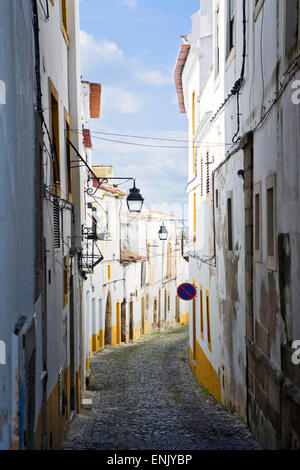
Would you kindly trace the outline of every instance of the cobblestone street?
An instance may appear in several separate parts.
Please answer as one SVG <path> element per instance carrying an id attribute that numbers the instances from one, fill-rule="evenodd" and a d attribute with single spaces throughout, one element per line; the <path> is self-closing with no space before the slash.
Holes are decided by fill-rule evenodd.
<path id="1" fill-rule="evenodd" d="M 160 450 L 185 450 L 220 449 L 245 450 L 261 448 L 252 437 L 246 426 L 217 403 L 195 379 L 189 365 L 187 353 L 188 341 L 188 326 L 144 337 L 134 344 L 123 344 L 116 347 L 108 347 L 90 359 L 92 373 L 90 379 L 89 390 L 93 398 L 93 407 L 91 411 L 85 410 L 73 420 L 64 447 L 66 449 L 133 450 L 151 449 Z"/>

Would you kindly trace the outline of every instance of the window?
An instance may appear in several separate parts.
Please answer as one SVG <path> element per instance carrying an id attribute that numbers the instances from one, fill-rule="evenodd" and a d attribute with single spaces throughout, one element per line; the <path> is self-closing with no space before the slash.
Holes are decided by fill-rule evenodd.
<path id="1" fill-rule="evenodd" d="M 203 195 L 203 176 L 204 178 L 203 169 L 203 158 L 201 155 L 200 166 L 200 192 L 202 198 Z"/>
<path id="2" fill-rule="evenodd" d="M 287 56 L 290 53 L 296 48 L 299 38 L 299 11 L 300 9 L 299 0 L 289 0 L 285 2 L 286 8 L 286 13 L 285 36 L 285 52 Z"/>
<path id="3" fill-rule="evenodd" d="M 203 287 L 204 286 L 200 285 L 200 332 L 202 340 L 204 340 L 204 327 L 203 310 Z"/>
<path id="4" fill-rule="evenodd" d="M 275 174 L 269 176 L 266 180 L 266 194 L 267 216 L 267 268 L 275 270 L 276 268 L 276 261 L 275 238 L 275 200 L 276 202 L 275 195 Z"/>
<path id="5" fill-rule="evenodd" d="M 66 42 L 67 44 L 68 42 L 68 30 L 67 11 L 67 0 L 61 0 L 61 26 L 63 35 Z"/>
<path id="6" fill-rule="evenodd" d="M 261 235 L 262 231 L 261 222 L 261 184 L 260 182 L 255 184 L 254 189 L 254 259 L 257 261 L 261 261 Z"/>
<path id="7" fill-rule="evenodd" d="M 107 266 L 107 276 L 109 282 L 111 279 L 111 266 L 109 263 Z"/>
<path id="8" fill-rule="evenodd" d="M 167 299 L 168 311 L 170 311 L 170 295 L 169 293 Z"/>
<path id="9" fill-rule="evenodd" d="M 193 302 L 193 360 L 196 361 L 196 300 L 194 297 Z M 195 280 L 193 280 L 193 284 L 195 287 Z"/>
<path id="10" fill-rule="evenodd" d="M 60 198 L 61 194 L 60 168 L 60 150 L 59 127 L 59 97 L 58 93 L 51 80 L 49 78 L 50 98 L 50 124 L 51 130 L 50 130 L 52 150 L 52 178 L 53 190 Z"/>
<path id="11" fill-rule="evenodd" d="M 121 343 L 121 307 L 121 303 L 119 300 L 116 304 L 116 343 L 119 344 Z"/>
<path id="12" fill-rule="evenodd" d="M 207 331 L 208 347 L 210 350 L 211 352 L 211 340 L 210 323 L 210 314 L 209 297 L 209 293 L 206 289 L 206 305 L 207 323 Z"/>
<path id="13" fill-rule="evenodd" d="M 196 240 L 196 209 L 196 193 L 194 193 L 193 198 L 193 241 L 195 244 Z"/>
<path id="14" fill-rule="evenodd" d="M 141 266 L 141 287 L 143 287 L 145 285 L 146 281 L 146 261 L 142 261 Z"/>
<path id="15" fill-rule="evenodd" d="M 105 211 L 105 219 L 106 223 L 105 224 L 106 230 L 108 233 L 109 229 L 109 212 L 107 208 Z"/>
<path id="16" fill-rule="evenodd" d="M 235 18 L 235 0 L 228 0 L 228 27 L 227 25 L 228 30 L 227 37 L 228 37 L 227 52 L 227 56 L 229 55 L 234 46 L 234 38 Z"/>
<path id="17" fill-rule="evenodd" d="M 208 195 L 210 192 L 210 183 L 209 166 L 209 151 L 207 151 L 206 154 L 206 167 L 207 165 L 206 172 L 206 194 Z"/>
<path id="18" fill-rule="evenodd" d="M 196 155 L 195 146 L 195 142 L 193 139 L 193 174 L 197 173 L 196 172 Z"/>
<path id="19" fill-rule="evenodd" d="M 260 198 L 260 194 L 256 194 L 255 197 L 255 250 L 259 250 L 260 248 L 260 241 L 259 237 L 260 229 L 260 219 L 259 214 Z"/>
<path id="20" fill-rule="evenodd" d="M 219 16 L 220 18 L 219 11 L 219 6 L 218 6 L 216 11 L 215 18 L 216 25 L 215 36 L 216 39 L 214 40 L 216 41 L 215 46 L 215 76 L 217 77 L 219 73 L 220 69 L 220 25 Z"/>
<path id="21" fill-rule="evenodd" d="M 194 137 L 195 134 L 195 91 L 193 91 L 192 96 L 192 133 Z"/>
<path id="22" fill-rule="evenodd" d="M 172 276 L 171 259 L 171 250 L 172 252 L 171 244 L 172 243 L 168 242 L 167 253 L 167 278 L 170 278 Z"/>
<path id="23" fill-rule="evenodd" d="M 152 260 L 151 253 L 151 247 L 150 243 L 147 243 L 147 260 L 150 265 L 151 262 L 151 258 Z"/>
<path id="24" fill-rule="evenodd" d="M 215 203 L 217 209 L 219 206 L 219 194 L 218 189 L 216 189 L 215 194 Z"/>
<path id="25" fill-rule="evenodd" d="M 231 197 L 227 199 L 227 224 L 228 244 L 228 250 L 231 251 L 233 250 L 233 243 L 232 216 L 232 199 Z"/>
<path id="26" fill-rule="evenodd" d="M 69 142 L 71 138 L 70 131 L 70 118 L 67 112 L 65 110 L 65 130 L 66 152 L 66 158 L 67 180 L 67 191 L 68 199 L 71 203 L 72 201 L 72 184 L 71 165 L 71 146 Z"/>
<path id="27" fill-rule="evenodd" d="M 274 192 L 273 188 L 269 188 L 268 190 L 267 188 L 267 228 L 268 232 L 267 236 L 268 244 L 268 257 L 274 256 L 274 196 L 273 192 Z"/>
<path id="28" fill-rule="evenodd" d="M 54 248 L 60 248 L 60 215 L 59 202 L 57 197 L 55 197 L 53 201 L 53 226 L 54 244 Z"/>
<path id="29" fill-rule="evenodd" d="M 68 258 L 66 255 L 64 258 L 64 306 L 65 308 L 68 303 L 68 266 Z"/>
<path id="30" fill-rule="evenodd" d="M 193 144 L 193 149 L 192 147 L 193 155 L 193 174 L 197 173 L 196 172 L 196 150 L 194 137 L 195 133 L 195 91 L 193 91 L 192 96 L 192 126 Z"/>

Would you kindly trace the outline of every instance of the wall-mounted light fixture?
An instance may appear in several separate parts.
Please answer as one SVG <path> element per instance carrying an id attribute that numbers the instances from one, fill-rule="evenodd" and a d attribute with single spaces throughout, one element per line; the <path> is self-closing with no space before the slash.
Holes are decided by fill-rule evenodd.
<path id="1" fill-rule="evenodd" d="M 244 180 L 244 170 L 242 169 L 238 170 L 237 173 L 238 177 Z"/>
<path id="2" fill-rule="evenodd" d="M 127 204 L 129 212 L 141 212 L 142 207 L 144 200 L 141 194 L 139 189 L 135 185 L 135 179 L 131 177 L 107 177 L 99 178 L 90 167 L 84 158 L 80 154 L 76 148 L 68 138 L 67 141 L 75 152 L 81 163 L 73 168 L 85 166 L 89 172 L 88 182 L 91 179 L 97 181 L 97 186 L 93 188 L 89 186 L 85 191 L 87 194 L 93 196 L 97 190 L 101 188 L 102 184 L 108 183 L 110 179 L 111 180 L 124 180 L 128 181 L 133 180 L 133 188 L 129 189 L 129 194 L 127 198 Z"/>
<path id="3" fill-rule="evenodd" d="M 158 235 L 160 240 L 162 241 L 167 240 L 168 236 L 168 232 L 166 227 L 163 221 L 163 223 L 159 230 Z"/>
<path id="4" fill-rule="evenodd" d="M 140 193 L 140 191 L 135 185 L 135 179 L 134 182 L 133 188 L 129 189 L 129 194 L 127 197 L 127 204 L 129 212 L 141 212 L 142 207 L 144 199 Z"/>

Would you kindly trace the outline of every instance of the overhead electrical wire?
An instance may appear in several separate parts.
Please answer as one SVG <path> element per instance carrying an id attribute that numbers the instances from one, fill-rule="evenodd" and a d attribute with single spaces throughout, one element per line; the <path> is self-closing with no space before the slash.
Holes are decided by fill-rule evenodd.
<path id="1" fill-rule="evenodd" d="M 192 145 L 193 141 L 192 140 L 184 139 L 165 138 L 159 137 L 145 136 L 116 133 L 105 132 L 99 131 L 90 131 L 91 134 L 99 134 L 106 135 L 123 137 L 127 137 L 139 139 L 154 140 L 158 140 L 174 142 L 178 142 L 191 143 Z M 71 131 L 82 133 L 83 132 L 77 129 L 71 129 Z"/>
<path id="2" fill-rule="evenodd" d="M 98 135 L 94 135 L 94 132 L 90 132 L 91 138 L 111 142 L 122 144 L 137 146 L 155 148 L 179 149 L 187 149 L 192 148 L 192 140 L 191 145 L 185 146 L 179 146 L 157 145 L 142 143 L 124 141 L 102 137 Z M 197 147 L 205 147 L 209 146 L 217 147 L 230 146 L 233 144 L 225 143 L 202 142 L 194 145 Z M 151 140 L 169 140 L 167 139 L 163 139 L 148 137 L 136 136 L 132 136 L 132 138 L 143 138 Z M 71 131 L 76 133 L 83 134 L 83 131 L 72 129 Z M 124 134 L 122 136 L 127 137 L 131 137 Z M 120 134 L 112 134 L 117 136 L 117 135 L 121 136 Z M 185 141 L 188 142 L 190 141 Z"/>

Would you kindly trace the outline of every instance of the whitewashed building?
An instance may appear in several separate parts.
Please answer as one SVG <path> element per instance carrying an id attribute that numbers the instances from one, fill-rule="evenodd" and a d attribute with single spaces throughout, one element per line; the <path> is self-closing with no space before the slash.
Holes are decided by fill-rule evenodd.
<path id="1" fill-rule="evenodd" d="M 23 2 L 4 0 L 0 5 L 0 36 L 2 44 L 10 44 L 9 48 L 1 47 L 0 58 L 0 138 L 1 142 L 0 203 L 0 254 L 1 258 L 0 277 L 1 306 L 0 311 L 0 450 L 24 448 L 23 436 L 25 427 L 33 428 L 33 415 L 28 413 L 29 394 L 27 386 L 34 393 L 35 386 L 30 377 L 35 365 L 35 352 L 37 341 L 35 333 L 35 310 L 40 301 L 40 285 L 38 281 L 39 272 L 35 270 L 35 259 L 39 251 L 39 240 L 35 236 L 35 229 L 39 235 L 38 225 L 39 214 L 35 206 L 35 200 L 42 186 L 34 188 L 39 169 L 36 147 L 38 114 L 34 108 L 37 98 L 35 83 L 35 50 L 34 31 L 32 27 L 33 13 L 31 0 Z M 31 340 L 32 349 L 24 350 L 22 342 Z M 19 427 L 19 416 L 23 425 Z M 19 41 L 20 35 L 24 40 Z"/>
<path id="2" fill-rule="evenodd" d="M 86 321 L 85 326 L 85 364 L 87 375 L 89 377 L 89 360 L 91 355 L 108 345 L 115 346 L 123 342 L 135 341 L 143 335 L 162 328 L 189 321 L 186 306 L 177 296 L 177 286 L 186 280 L 187 264 L 182 255 L 181 245 L 182 241 L 182 228 L 173 215 L 153 211 L 143 208 L 141 213 L 130 213 L 126 204 L 128 194 L 117 188 L 113 167 L 109 165 L 96 165 L 92 167 L 93 177 L 92 184 L 87 194 L 87 227 L 90 237 L 84 249 L 84 256 L 89 255 L 92 259 L 85 286 Z M 160 242 L 158 232 L 163 222 L 168 230 L 168 241 Z"/>
<path id="3" fill-rule="evenodd" d="M 297 99 L 297 85 L 299 78 L 299 1 L 275 2 L 264 0 L 243 0 L 209 1 L 201 0 L 199 11 L 192 15 L 192 32 L 184 36 L 174 74 L 181 112 L 186 112 L 189 122 L 189 170 L 187 191 L 190 210 L 190 241 L 189 256 L 190 278 L 194 280 L 198 294 L 190 309 L 190 355 L 191 365 L 197 377 L 217 399 L 247 422 L 257 439 L 267 448 L 299 448 L 300 436 L 299 368 L 292 362 L 293 343 L 300 335 L 300 323 L 297 311 L 299 291 L 299 223 L 294 214 L 299 212 L 299 126 L 300 110 Z"/>
<path id="4" fill-rule="evenodd" d="M 3 253 L 1 268 L 1 286 L 4 307 L 1 311 L 0 404 L 0 449 L 60 449 L 72 416 L 80 410 L 82 386 L 80 360 L 83 276 L 82 267 L 82 228 L 85 218 L 84 185 L 86 179 L 85 160 L 80 159 L 84 149 L 81 135 L 70 130 L 82 130 L 81 87 L 79 52 L 79 4 L 77 0 L 25 0 L 21 2 L 4 0 L 1 4 L 0 33 L 4 43 L 8 38 L 11 48 L 2 49 L 0 60 L 1 68 L 0 87 L 1 139 L 4 154 L 7 158 L 6 182 L 1 184 L 1 218 L 7 211 L 7 222 L 0 246 Z"/>

